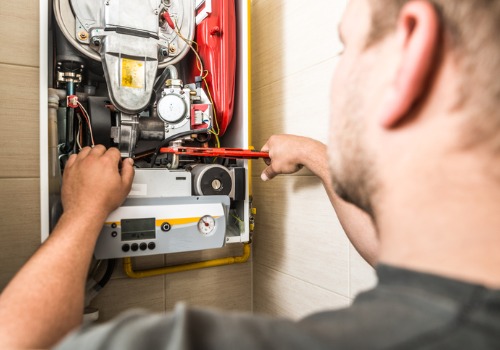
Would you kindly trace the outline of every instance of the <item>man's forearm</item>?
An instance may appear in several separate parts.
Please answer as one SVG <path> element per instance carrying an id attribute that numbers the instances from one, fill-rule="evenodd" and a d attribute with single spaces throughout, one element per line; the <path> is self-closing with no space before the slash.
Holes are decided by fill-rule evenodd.
<path id="1" fill-rule="evenodd" d="M 105 218 L 93 215 L 83 216 L 64 214 L 49 238 L 7 286 L 0 297 L 0 341 L 3 348 L 46 348 L 53 345 L 71 330 L 80 325 L 82 319 L 84 303 L 84 288 L 89 266 L 96 240 Z"/>
<path id="2" fill-rule="evenodd" d="M 375 228 L 371 219 L 367 214 L 355 206 L 342 200 L 335 192 L 332 185 L 327 154 L 327 146 L 320 142 L 312 139 L 304 139 L 308 144 L 300 148 L 301 153 L 302 164 L 322 180 L 324 186 L 330 200 L 337 214 L 339 220 L 350 241 L 363 258 L 370 264 L 374 266 L 377 260 L 378 244 L 378 240 Z"/>

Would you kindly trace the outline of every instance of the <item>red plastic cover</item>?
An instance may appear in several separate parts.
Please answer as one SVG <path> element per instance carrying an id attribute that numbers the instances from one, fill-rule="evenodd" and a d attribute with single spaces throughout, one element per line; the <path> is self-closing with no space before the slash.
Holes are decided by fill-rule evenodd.
<path id="1" fill-rule="evenodd" d="M 197 26 L 196 33 L 196 40 L 198 44 L 199 54 L 203 62 L 204 68 L 208 73 L 206 79 L 210 93 L 213 99 L 219 128 L 219 135 L 222 136 L 225 132 L 233 116 L 236 66 L 236 17 L 234 0 L 206 0 L 211 2 L 211 13 Z M 195 62 L 194 74 L 199 76 L 199 71 L 196 67 Z M 198 9 L 198 13 L 204 10 L 204 4 Z"/>

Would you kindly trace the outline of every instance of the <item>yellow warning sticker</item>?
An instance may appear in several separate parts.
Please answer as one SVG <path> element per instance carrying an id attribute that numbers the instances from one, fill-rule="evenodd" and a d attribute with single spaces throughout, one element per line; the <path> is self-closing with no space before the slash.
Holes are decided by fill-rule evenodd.
<path id="1" fill-rule="evenodd" d="M 125 58 L 121 58 L 121 85 L 125 87 L 136 88 L 144 89 L 145 66 L 143 61 L 139 61 Z"/>

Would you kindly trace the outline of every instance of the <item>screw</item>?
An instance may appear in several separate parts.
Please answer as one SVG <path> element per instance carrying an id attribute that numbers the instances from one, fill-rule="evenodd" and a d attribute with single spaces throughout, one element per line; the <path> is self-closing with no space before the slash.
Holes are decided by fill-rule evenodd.
<path id="1" fill-rule="evenodd" d="M 93 45 L 98 46 L 100 46 L 101 42 L 100 38 L 95 37 L 91 39 L 93 40 L 92 41 Z"/>
<path id="2" fill-rule="evenodd" d="M 154 11 L 155 16 L 156 15 L 160 14 L 159 13 L 159 12 L 156 8 Z"/>
<path id="3" fill-rule="evenodd" d="M 171 53 L 175 53 L 176 51 L 176 47 L 173 45 L 169 45 L 169 52 Z"/>
<path id="4" fill-rule="evenodd" d="M 217 35 L 217 36 L 221 34 L 221 31 L 220 27 L 216 26 L 212 28 L 210 32 L 210 35 Z"/>
<path id="5" fill-rule="evenodd" d="M 87 40 L 88 38 L 88 33 L 85 31 L 80 31 L 78 34 L 78 35 L 81 41 L 82 40 Z"/>

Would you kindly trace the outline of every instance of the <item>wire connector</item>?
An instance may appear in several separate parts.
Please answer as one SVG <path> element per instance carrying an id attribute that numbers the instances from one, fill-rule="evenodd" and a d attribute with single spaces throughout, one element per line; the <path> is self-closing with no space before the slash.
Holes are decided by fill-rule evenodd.
<path id="1" fill-rule="evenodd" d="M 75 109 L 76 108 L 78 108 L 78 97 L 75 95 L 71 95 L 67 96 L 67 107 Z"/>

